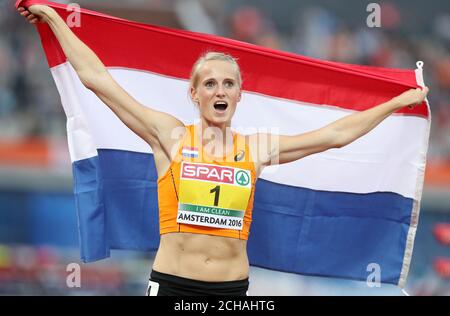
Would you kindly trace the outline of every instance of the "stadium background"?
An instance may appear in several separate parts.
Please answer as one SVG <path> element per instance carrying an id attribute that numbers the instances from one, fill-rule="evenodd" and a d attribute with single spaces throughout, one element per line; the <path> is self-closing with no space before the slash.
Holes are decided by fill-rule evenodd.
<path id="1" fill-rule="evenodd" d="M 77 1 L 81 7 L 141 22 L 216 34 L 256 44 L 328 60 L 385 67 L 414 68 L 417 60 L 425 61 L 425 83 L 432 88 L 429 98 L 433 117 L 424 193 L 419 224 L 410 274 L 406 289 L 411 295 L 450 295 L 450 190 L 450 2 L 435 0 L 362 1 L 358 0 L 333 1 L 319 0 L 253 0 L 102 0 L 90 1 Z M 72 192 L 71 168 L 65 133 L 65 118 L 58 93 L 51 77 L 37 33 L 13 9 L 14 1 L 0 0 L 0 295 L 140 295 L 144 293 L 154 253 L 123 251 L 113 251 L 112 258 L 81 266 L 81 288 L 69 288 L 66 284 L 68 263 L 80 263 L 75 208 Z M 396 286 L 370 287 L 364 282 L 300 276 L 251 267 L 250 295 L 403 295 Z M 381 4 L 381 28 L 370 28 L 366 25 L 367 5 L 372 2 Z"/>

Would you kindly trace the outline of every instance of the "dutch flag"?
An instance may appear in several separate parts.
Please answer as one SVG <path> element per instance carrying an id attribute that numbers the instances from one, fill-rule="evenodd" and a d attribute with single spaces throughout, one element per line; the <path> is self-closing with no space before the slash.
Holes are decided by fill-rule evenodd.
<path id="1" fill-rule="evenodd" d="M 396 284 L 403 287 L 407 278 L 419 216 L 430 124 L 429 104 L 425 103 L 411 110 L 407 108 L 393 114 L 367 135 L 343 148 L 330 150 L 287 164 L 265 168 L 257 184 L 248 250 L 251 264 L 272 269 L 303 274 L 365 280 L 369 273 L 367 269 L 371 264 L 378 264 L 381 269 L 381 282 Z M 81 9 L 81 26 L 72 29 L 100 58 L 120 85 L 144 105 L 172 114 L 187 124 L 195 123 L 199 114 L 186 97 L 190 70 L 196 59 L 206 51 L 224 51 L 238 58 L 244 77 L 242 101 L 238 105 L 233 124 L 237 131 L 277 130 L 280 134 L 291 135 L 314 130 L 342 117 L 380 104 L 408 89 L 423 85 L 422 71 L 376 68 L 322 61 L 252 45 L 219 37 L 137 23 Z M 82 85 L 47 24 L 39 24 L 38 29 L 49 65 L 67 117 L 68 144 L 73 166 L 74 190 L 79 222 L 81 256 L 84 261 L 93 261 L 108 257 L 111 248 L 153 250 L 158 247 L 159 237 L 156 184 L 157 176 L 151 149 L 144 141 L 134 134 L 91 92 Z M 64 19 L 68 14 L 64 5 L 51 4 Z M 194 157 L 199 152 L 194 148 L 183 148 L 183 155 Z"/>
<path id="2" fill-rule="evenodd" d="M 198 148 L 194 147 L 183 146 L 182 151 L 182 156 L 190 158 L 196 158 L 200 155 L 198 153 Z"/>

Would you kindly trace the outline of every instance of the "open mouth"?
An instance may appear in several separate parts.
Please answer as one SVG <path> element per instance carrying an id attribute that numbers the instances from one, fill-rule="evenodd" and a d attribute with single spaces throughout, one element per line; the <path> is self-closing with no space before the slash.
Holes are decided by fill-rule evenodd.
<path id="1" fill-rule="evenodd" d="M 227 109 L 228 105 L 228 103 L 224 101 L 218 101 L 214 103 L 214 106 L 215 110 L 220 111 L 225 111 Z"/>

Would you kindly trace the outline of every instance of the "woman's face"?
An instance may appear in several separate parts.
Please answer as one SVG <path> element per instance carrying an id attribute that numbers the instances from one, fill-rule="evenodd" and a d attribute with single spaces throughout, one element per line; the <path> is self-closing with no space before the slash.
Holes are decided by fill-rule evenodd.
<path id="1" fill-rule="evenodd" d="M 205 62 L 198 72 L 198 77 L 197 86 L 190 89 L 192 100 L 198 104 L 201 117 L 214 124 L 221 124 L 230 122 L 235 111 L 237 103 L 241 100 L 241 92 L 238 81 L 237 75 L 232 64 L 225 61 L 214 60 Z"/>

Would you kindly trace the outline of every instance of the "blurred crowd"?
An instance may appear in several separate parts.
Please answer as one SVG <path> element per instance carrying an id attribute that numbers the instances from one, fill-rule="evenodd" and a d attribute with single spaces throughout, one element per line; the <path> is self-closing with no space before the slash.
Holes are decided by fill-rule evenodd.
<path id="1" fill-rule="evenodd" d="M 0 296 L 7 295 L 80 295 L 86 296 L 99 295 L 131 295 L 144 295 L 146 284 L 146 277 L 148 273 L 149 261 L 145 256 L 131 252 L 115 253 L 115 258 L 87 265 L 82 264 L 78 258 L 79 254 L 77 248 L 59 248 L 47 246 L 33 246 L 17 244 L 13 245 L 4 245 L 0 243 Z"/>
<path id="2" fill-rule="evenodd" d="M 429 97 L 433 117 L 429 157 L 433 159 L 449 160 L 450 156 L 450 11 L 444 1 L 433 1 L 426 4 L 426 8 L 433 8 L 437 15 L 428 18 L 420 11 L 424 8 L 413 5 L 400 6 L 394 1 L 381 3 L 381 28 L 369 28 L 366 23 L 366 18 L 369 14 L 363 6 L 345 8 L 346 15 L 325 5 L 322 1 L 296 1 L 286 0 L 276 6 L 275 1 L 215 0 L 182 0 L 176 1 L 137 0 L 121 5 L 136 7 L 138 11 L 172 7 L 184 27 L 198 31 L 199 29 L 239 40 L 320 59 L 365 65 L 414 69 L 418 60 L 424 61 L 424 76 L 426 84 L 432 88 Z M 0 0 L 0 138 L 20 138 L 32 136 L 65 138 L 65 119 L 56 88 L 45 61 L 45 57 L 36 32 L 14 12 L 10 1 Z M 117 5 L 118 1 L 109 1 L 116 4 L 117 16 L 121 12 Z M 360 16 L 357 20 L 351 16 Z"/>
<path id="3" fill-rule="evenodd" d="M 60 99 L 54 83 L 51 77 L 39 39 L 36 33 L 12 8 L 13 1 L 0 0 L 0 7 L 0 105 L 0 138 L 18 139 L 35 136 L 58 137 L 64 137 L 65 125 L 65 117 L 60 104 Z"/>

